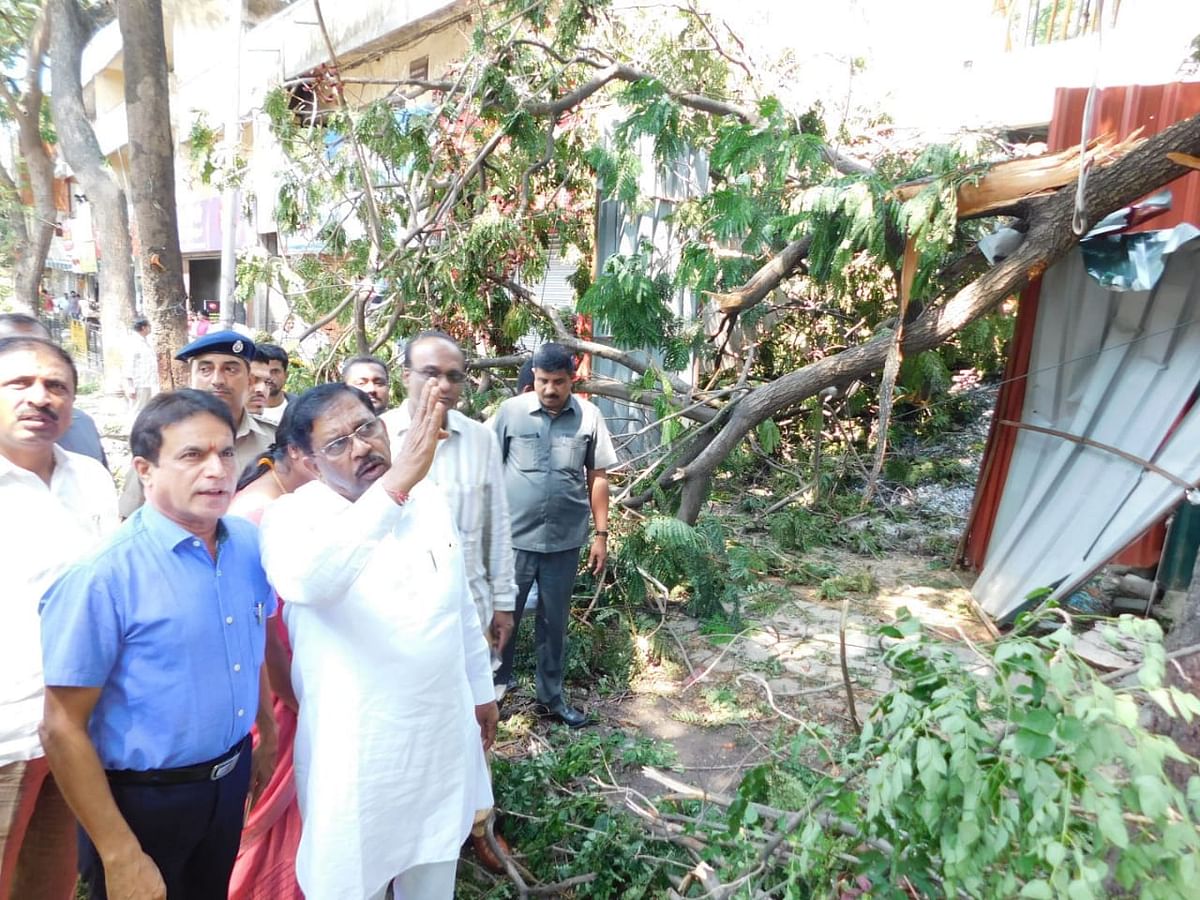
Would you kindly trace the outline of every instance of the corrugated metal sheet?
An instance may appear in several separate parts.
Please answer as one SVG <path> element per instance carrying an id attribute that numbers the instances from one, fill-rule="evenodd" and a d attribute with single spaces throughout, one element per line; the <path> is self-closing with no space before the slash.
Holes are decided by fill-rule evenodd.
<path id="1" fill-rule="evenodd" d="M 546 269 L 542 280 L 535 284 L 526 284 L 541 305 L 559 309 L 572 310 L 575 304 L 575 290 L 571 281 L 576 269 L 575 265 L 563 257 L 561 240 L 554 237 L 548 250 Z"/>
<path id="2" fill-rule="evenodd" d="M 1118 86 L 1101 89 L 1098 93 L 1093 130 L 1096 135 L 1112 133 L 1122 140 L 1140 127 L 1147 138 L 1178 122 L 1200 113 L 1200 82 L 1177 82 L 1168 84 Z M 1053 153 L 1080 144 L 1083 112 L 1088 92 L 1087 88 L 1061 88 L 1056 91 L 1054 109 L 1048 136 L 1048 149 Z M 1167 187 L 1173 194 L 1172 210 L 1136 230 L 1169 228 L 1182 222 L 1200 225 L 1200 172 L 1194 172 L 1170 183 Z"/>
<path id="3" fill-rule="evenodd" d="M 963 551 L 958 562 L 977 571 L 983 566 L 993 531 L 996 511 L 1003 496 L 1014 445 L 1018 436 L 1017 430 L 999 425 L 1001 420 L 1019 420 L 1025 402 L 1026 380 L 1024 376 L 1028 372 L 1041 286 L 1040 278 L 1035 280 L 1022 292 L 1019 303 L 1016 329 L 1009 346 L 1002 386 L 996 401 L 968 523 L 962 542 Z"/>
<path id="4" fill-rule="evenodd" d="M 1159 85 L 1114 86 L 1100 90 L 1093 127 L 1096 134 L 1110 133 L 1123 139 L 1140 127 L 1148 137 L 1182 119 L 1200 112 L 1200 81 Z M 990 436 L 965 542 L 964 563 L 976 569 L 984 565 L 1012 449 L 1012 436 L 998 431 Z M 1028 369 L 1021 348 L 1029 346 L 1036 316 L 1026 313 L 1026 308 L 1036 304 L 1036 287 L 1023 292 L 1016 333 L 997 407 L 997 418 L 1002 418 L 1001 412 L 1019 408 L 1023 400 L 1024 383 L 1022 377 Z M 1055 91 L 1054 111 L 1048 134 L 1048 150 L 1056 152 L 1078 144 L 1088 88 L 1061 88 Z M 1131 231 L 1167 228 L 1185 222 L 1200 226 L 1200 172 L 1188 175 L 1167 185 L 1173 194 L 1172 210 Z M 1129 565 L 1153 565 L 1157 560 L 1165 531 L 1160 525 L 1154 525 L 1149 537 L 1128 548 L 1119 560 Z"/>
<path id="5" fill-rule="evenodd" d="M 1151 292 L 1115 292 L 1102 287 L 1086 274 L 1079 249 L 1047 271 L 1041 287 L 1021 420 L 1114 446 L 1192 482 L 1200 481 L 1200 407 L 1187 408 L 1200 379 L 1200 239 L 1191 240 L 1170 256 L 1161 280 Z M 1021 608 L 1029 591 L 1053 586 L 1055 597 L 1068 593 L 1171 508 L 1183 496 L 1180 486 L 1112 453 L 1053 436 L 1021 431 L 1016 437 L 982 572 L 972 591 L 987 612 L 1004 620 Z"/>
<path id="6" fill-rule="evenodd" d="M 653 198 L 648 212 L 636 213 L 614 199 L 602 202 L 598 212 L 596 238 L 597 271 L 601 270 L 610 255 L 634 253 L 643 241 L 652 244 L 657 255 L 676 263 L 686 236 L 679 233 L 670 216 L 678 202 L 707 193 L 709 181 L 707 157 L 693 152 L 666 169 L 654 163 L 650 142 L 643 140 L 641 151 L 643 169 L 639 190 L 643 198 Z M 637 406 L 596 396 L 592 398 L 604 413 L 615 436 L 639 431 L 654 419 L 653 413 Z M 697 298 L 690 292 L 678 291 L 671 299 L 671 306 L 677 316 L 685 320 L 694 319 L 698 308 Z M 633 454 L 640 454 L 658 442 L 660 437 L 654 429 L 637 438 L 624 442 L 624 449 Z M 627 369 L 596 357 L 593 361 L 593 373 L 599 377 L 628 378 Z M 596 322 L 596 340 L 605 340 L 604 322 Z M 651 352 L 642 354 L 662 363 L 658 354 Z M 690 380 L 690 372 L 677 372 L 684 380 Z"/>

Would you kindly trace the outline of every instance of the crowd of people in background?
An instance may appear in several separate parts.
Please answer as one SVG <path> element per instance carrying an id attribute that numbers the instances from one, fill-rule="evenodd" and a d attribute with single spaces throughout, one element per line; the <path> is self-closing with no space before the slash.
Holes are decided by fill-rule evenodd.
<path id="1" fill-rule="evenodd" d="M 76 290 L 70 289 L 56 295 L 48 291 L 45 287 L 41 287 L 39 291 L 42 313 L 75 320 L 92 319 L 98 318 L 97 304 L 93 298 L 83 298 Z"/>
<path id="2" fill-rule="evenodd" d="M 450 335 L 428 330 L 408 340 L 399 363 L 404 399 L 393 407 L 392 367 L 378 356 L 345 361 L 341 381 L 288 393 L 289 355 L 279 346 L 255 343 L 239 331 L 207 331 L 176 353 L 189 371 L 189 388 L 159 394 L 146 320 L 135 321 L 121 382 L 129 406 L 131 463 L 120 498 L 103 460 L 66 443 L 85 417 L 73 406 L 78 378 L 71 357 L 28 317 L 0 315 L 0 502 L 24 515 L 0 517 L 3 546 L 12 551 L 18 589 L 3 607 L 0 694 L 0 899 L 69 900 L 79 880 L 86 896 L 183 900 L 452 898 L 460 849 L 469 842 L 483 865 L 502 872 L 508 847 L 494 829 L 488 760 L 504 697 L 514 679 L 514 639 L 527 606 L 535 617 L 536 693 L 541 713 L 570 727 L 585 726 L 589 716 L 570 704 L 563 685 L 568 615 L 581 555 L 597 575 L 605 566 L 612 442 L 600 411 L 572 391 L 575 359 L 559 344 L 541 346 L 527 364 L 529 390 L 503 402 L 487 424 L 457 410 L 468 377 L 467 358 Z"/>

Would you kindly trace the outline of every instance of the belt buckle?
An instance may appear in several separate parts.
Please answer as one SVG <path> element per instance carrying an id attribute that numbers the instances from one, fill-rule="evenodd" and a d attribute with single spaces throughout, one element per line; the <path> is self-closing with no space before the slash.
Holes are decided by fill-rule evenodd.
<path id="1" fill-rule="evenodd" d="M 221 779 L 234 769 L 240 757 L 240 751 L 228 759 L 218 764 L 214 765 L 210 774 L 210 780 L 215 782 Z"/>

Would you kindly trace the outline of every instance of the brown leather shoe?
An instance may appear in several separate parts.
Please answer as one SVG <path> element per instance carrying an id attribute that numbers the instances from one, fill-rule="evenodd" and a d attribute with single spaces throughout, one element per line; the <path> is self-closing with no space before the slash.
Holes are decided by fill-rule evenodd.
<path id="1" fill-rule="evenodd" d="M 489 871 L 496 874 L 503 874 L 507 871 L 503 862 L 493 851 L 488 842 L 485 834 L 477 835 L 471 834 L 471 841 L 475 854 L 482 865 Z M 497 844 L 504 854 L 511 855 L 511 848 L 502 835 L 495 831 L 494 835 Z"/>

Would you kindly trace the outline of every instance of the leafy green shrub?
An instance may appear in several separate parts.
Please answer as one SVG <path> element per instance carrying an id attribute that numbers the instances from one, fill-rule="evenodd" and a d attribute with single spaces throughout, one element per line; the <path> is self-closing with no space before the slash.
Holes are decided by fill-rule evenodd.
<path id="1" fill-rule="evenodd" d="M 803 552 L 828 544 L 831 538 L 827 519 L 809 509 L 801 507 L 790 507 L 770 516 L 767 523 L 769 532 L 772 538 L 781 548 Z"/>
<path id="2" fill-rule="evenodd" d="M 727 534 L 724 526 L 715 518 L 702 518 L 695 528 L 674 518 L 660 516 L 649 519 L 624 540 L 615 558 L 617 580 L 635 602 L 644 602 L 646 586 L 640 568 L 671 589 L 682 588 L 688 592 L 688 614 L 701 618 L 724 614 L 726 602 L 736 611 L 740 602 L 740 591 L 755 571 L 754 561 L 749 555 L 727 551 Z"/>
<path id="3" fill-rule="evenodd" d="M 1171 741 L 1139 726 L 1139 701 L 1149 700 L 1190 722 L 1200 711 L 1200 698 L 1163 685 L 1165 658 L 1157 623 L 1123 616 L 1105 634 L 1141 641 L 1146 659 L 1131 687 L 1109 687 L 1073 650 L 1075 635 L 1065 626 L 1042 636 L 1016 635 L 979 650 L 977 659 L 965 661 L 947 646 L 921 637 L 919 624 L 905 613 L 883 633 L 897 641 L 885 658 L 897 685 L 872 711 L 848 764 L 863 768 L 865 784 L 852 808 L 864 835 L 905 849 L 889 856 L 873 851 L 862 854 L 859 873 L 871 879 L 874 897 L 906 896 L 905 879 L 923 893 L 984 897 L 1081 898 L 1126 895 L 1152 898 L 1193 896 L 1200 845 L 1200 775 L 1193 774 L 1184 794 L 1164 774 L 1164 761 L 1175 760 L 1196 773 L 1198 765 Z M 800 834 L 799 843 L 818 839 L 811 825 Z"/>
<path id="4" fill-rule="evenodd" d="M 677 860 L 682 872 L 693 864 L 680 847 L 654 838 L 637 819 L 616 807 L 589 782 L 594 775 L 606 779 L 620 775 L 633 766 L 670 764 L 674 759 L 672 748 L 618 732 L 575 734 L 557 729 L 551 736 L 549 749 L 525 758 L 511 760 L 497 755 L 492 766 L 494 790 L 500 807 L 509 814 L 502 823 L 505 836 L 522 852 L 524 865 L 544 882 L 595 873 L 595 880 L 573 888 L 572 897 L 619 898 L 663 897 L 670 886 L 662 860 Z M 487 896 L 516 896 L 511 886 L 505 883 Z M 457 896 L 469 896 L 461 877 Z"/>

